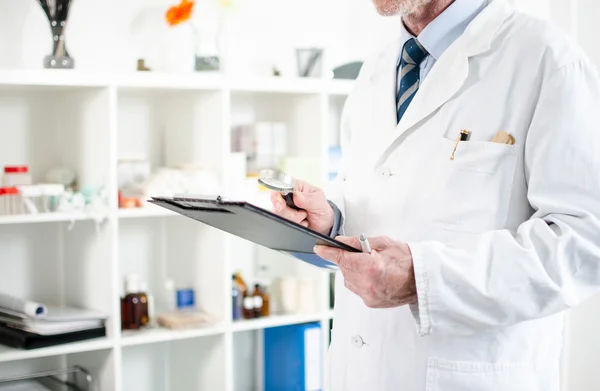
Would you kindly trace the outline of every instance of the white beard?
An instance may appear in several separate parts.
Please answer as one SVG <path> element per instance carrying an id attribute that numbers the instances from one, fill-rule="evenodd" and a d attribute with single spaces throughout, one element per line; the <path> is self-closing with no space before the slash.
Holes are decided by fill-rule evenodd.
<path id="1" fill-rule="evenodd" d="M 399 14 L 402 16 L 410 15 L 411 14 L 421 7 L 426 5 L 432 2 L 434 0 L 399 0 Z"/>
<path id="2" fill-rule="evenodd" d="M 434 0 L 395 0 L 393 1 L 388 1 L 385 5 L 380 11 L 383 15 L 391 16 L 396 15 L 404 16 L 409 15 L 413 13 L 419 8 L 432 2 Z"/>

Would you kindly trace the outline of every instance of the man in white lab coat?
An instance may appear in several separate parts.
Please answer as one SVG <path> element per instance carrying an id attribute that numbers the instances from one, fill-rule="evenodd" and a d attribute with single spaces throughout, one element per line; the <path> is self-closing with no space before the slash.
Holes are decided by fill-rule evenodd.
<path id="1" fill-rule="evenodd" d="M 595 293 L 600 285 L 600 83 L 593 65 L 576 45 L 553 26 L 514 10 L 506 0 L 374 0 L 380 14 L 403 16 L 399 36 L 366 63 L 346 104 L 342 122 L 343 169 L 330 195 L 306 183 L 299 183 L 293 197 L 301 211 L 290 210 L 278 194 L 273 194 L 274 211 L 326 235 L 345 234 L 338 239 L 359 248 L 357 236 L 364 232 L 369 237 L 373 253 L 351 253 L 319 246 L 315 252 L 339 265 L 329 377 L 332 391 L 558 391 L 563 312 Z"/>

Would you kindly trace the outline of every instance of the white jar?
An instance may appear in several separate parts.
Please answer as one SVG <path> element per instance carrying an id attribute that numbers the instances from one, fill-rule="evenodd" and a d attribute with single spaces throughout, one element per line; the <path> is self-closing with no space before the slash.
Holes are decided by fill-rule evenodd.
<path id="1" fill-rule="evenodd" d="M 4 166 L 3 187 L 12 187 L 32 184 L 31 176 L 29 175 L 29 171 L 28 166 Z"/>
<path id="2" fill-rule="evenodd" d="M 28 185 L 26 186 L 17 186 L 20 194 L 23 206 L 23 212 L 27 214 L 38 214 L 42 208 L 42 195 L 40 187 L 35 185 Z"/>
<path id="3" fill-rule="evenodd" d="M 42 184 L 37 186 L 40 188 L 42 199 L 41 207 L 40 211 L 45 213 L 54 212 L 57 210 L 59 204 L 60 198 L 64 193 L 65 191 L 64 185 L 56 184 Z"/>
<path id="4" fill-rule="evenodd" d="M 1 189 L 2 201 L 2 213 L 5 215 L 14 215 L 23 213 L 23 204 L 19 190 L 15 187 L 6 187 Z"/>

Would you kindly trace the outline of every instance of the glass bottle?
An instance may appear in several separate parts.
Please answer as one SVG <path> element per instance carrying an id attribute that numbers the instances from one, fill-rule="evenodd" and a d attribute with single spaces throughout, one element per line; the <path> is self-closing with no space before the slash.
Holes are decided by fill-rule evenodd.
<path id="1" fill-rule="evenodd" d="M 235 278 L 235 280 L 237 283 L 242 293 L 242 297 L 244 298 L 249 294 L 247 286 L 242 277 L 240 272 L 239 271 L 234 274 Z"/>
<path id="2" fill-rule="evenodd" d="M 242 301 L 243 301 L 241 289 L 236 281 L 235 275 L 232 276 L 232 320 L 238 320 L 242 318 L 242 308 L 243 306 Z"/>
<path id="3" fill-rule="evenodd" d="M 120 299 L 121 313 L 121 329 L 123 330 L 125 329 L 126 313 L 125 297 L 121 297 Z"/>
<path id="4" fill-rule="evenodd" d="M 262 287 L 262 303 L 261 316 L 265 317 L 270 315 L 270 296 L 268 292 L 267 291 L 266 287 Z"/>
<path id="5" fill-rule="evenodd" d="M 122 320 L 122 328 L 126 330 L 136 330 L 140 328 L 141 324 L 141 306 L 139 292 L 139 283 L 136 275 L 129 275 L 126 279 L 126 295 L 123 300 L 124 310 L 124 316 Z"/>
<path id="6" fill-rule="evenodd" d="M 139 294 L 141 309 L 141 320 L 140 322 L 141 326 L 146 326 L 150 324 L 148 305 L 148 291 L 146 283 L 140 283 L 140 290 Z"/>
<path id="7" fill-rule="evenodd" d="M 261 317 L 263 305 L 262 289 L 259 284 L 255 284 L 255 288 L 252 296 L 254 303 L 254 316 L 257 318 Z"/>
<path id="8" fill-rule="evenodd" d="M 249 296 L 243 299 L 243 315 L 244 319 L 252 319 L 255 317 L 254 304 L 254 298 Z"/>

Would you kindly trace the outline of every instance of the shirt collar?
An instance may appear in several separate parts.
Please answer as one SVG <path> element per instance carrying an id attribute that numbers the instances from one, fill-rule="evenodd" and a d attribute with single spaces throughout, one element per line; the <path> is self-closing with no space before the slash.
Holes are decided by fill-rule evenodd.
<path id="1" fill-rule="evenodd" d="M 470 23 L 486 6 L 489 1 L 483 0 L 455 0 L 450 6 L 428 25 L 425 28 L 418 37 L 418 40 L 432 57 L 437 61 L 441 56 L 464 32 Z M 403 43 L 413 37 L 406 29 L 403 23 L 401 23 L 401 31 Z"/>

